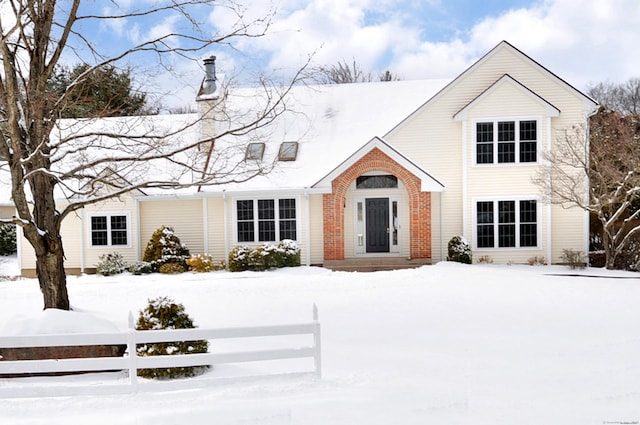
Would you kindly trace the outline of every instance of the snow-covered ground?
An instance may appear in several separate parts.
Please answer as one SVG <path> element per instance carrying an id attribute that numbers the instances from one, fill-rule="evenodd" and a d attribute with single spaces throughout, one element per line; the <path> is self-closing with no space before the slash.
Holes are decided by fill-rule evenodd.
<path id="1" fill-rule="evenodd" d="M 136 315 L 149 299 L 165 294 L 182 303 L 200 327 L 213 327 L 309 321 L 313 303 L 318 304 L 323 340 L 323 378 L 278 378 L 213 385 L 202 389 L 112 395 L 19 399 L 0 399 L 0 424 L 128 425 L 151 424 L 332 424 L 474 424 L 573 424 L 638 423 L 640 416 L 640 274 L 587 269 L 578 273 L 599 277 L 567 276 L 575 272 L 563 267 L 440 264 L 413 270 L 369 273 L 345 273 L 305 267 L 261 273 L 224 273 L 104 277 L 98 276 L 69 277 L 68 285 L 73 308 L 113 322 L 125 330 L 129 311 Z M 0 281 L 0 327 L 18 315 L 39 315 L 41 303 L 37 280 Z M 45 378 L 30 378 L 24 385 L 46 386 Z M 0 275 L 9 275 L 7 262 L 0 262 Z M 2 378 L 0 386 L 16 385 Z"/>

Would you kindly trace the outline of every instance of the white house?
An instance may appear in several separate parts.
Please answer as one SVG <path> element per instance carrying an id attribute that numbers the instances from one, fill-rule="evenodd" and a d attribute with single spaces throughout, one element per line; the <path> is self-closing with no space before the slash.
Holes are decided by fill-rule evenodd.
<path id="1" fill-rule="evenodd" d="M 288 111 L 262 133 L 262 138 L 246 139 L 241 152 L 250 160 L 278 164 L 271 173 L 244 182 L 172 191 L 160 189 L 141 191 L 86 207 L 66 219 L 62 228 L 68 272 L 92 272 L 103 253 L 119 252 L 129 261 L 139 260 L 152 232 L 162 225 L 171 226 L 193 253 L 207 253 L 222 261 L 234 246 L 293 239 L 301 246 L 303 264 L 339 268 L 357 265 L 359 261 L 395 267 L 445 261 L 449 238 L 462 234 L 472 246 L 474 257 L 489 256 L 495 263 L 524 262 L 536 255 L 557 263 L 563 249 L 588 250 L 588 216 L 581 210 L 547 204 L 541 189 L 532 183 L 532 176 L 545 166 L 544 153 L 556 148 L 565 129 L 586 124 L 597 103 L 507 42 L 502 42 L 453 80 L 408 81 L 295 87 L 289 95 Z M 215 64 L 207 62 L 209 77 L 204 82 L 197 102 L 205 112 L 221 95 L 210 86 Z M 20 242 L 19 255 L 23 275 L 34 275 L 35 259 L 29 244 Z M 215 136 L 216 128 L 205 118 L 200 127 L 191 128 L 191 137 Z M 241 95 L 232 91 L 226 95 L 223 108 L 231 108 L 250 93 L 245 88 Z M 199 115 L 153 117 L 156 121 L 201 120 Z M 108 118 L 122 122 L 138 118 Z"/>

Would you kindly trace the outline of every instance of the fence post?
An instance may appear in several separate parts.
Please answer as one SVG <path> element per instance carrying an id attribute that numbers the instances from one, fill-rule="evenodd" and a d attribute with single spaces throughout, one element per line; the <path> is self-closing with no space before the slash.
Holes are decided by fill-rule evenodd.
<path id="1" fill-rule="evenodd" d="M 129 355 L 129 376 L 130 384 L 133 390 L 137 385 L 137 351 L 136 346 L 134 320 L 132 312 L 130 310 L 128 318 L 128 328 L 127 343 Z"/>
<path id="2" fill-rule="evenodd" d="M 314 331 L 314 355 L 315 373 L 320 379 L 322 375 L 321 358 L 321 332 L 317 305 L 314 302 L 313 309 Z"/>

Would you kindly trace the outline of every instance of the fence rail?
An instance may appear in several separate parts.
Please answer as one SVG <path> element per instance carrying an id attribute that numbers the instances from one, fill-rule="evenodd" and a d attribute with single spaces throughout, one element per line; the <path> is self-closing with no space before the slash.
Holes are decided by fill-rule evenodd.
<path id="1" fill-rule="evenodd" d="M 109 345 L 127 345 L 127 351 L 124 357 L 79 358 L 35 360 L 0 360 L 0 375 L 45 374 L 123 370 L 128 371 L 128 379 L 118 385 L 111 386 L 119 392 L 135 391 L 144 386 L 138 382 L 137 369 L 214 365 L 212 366 L 237 363 L 309 358 L 313 358 L 313 369 L 302 373 L 321 376 L 321 336 L 317 307 L 313 305 L 313 321 L 304 323 L 247 327 L 207 328 L 137 331 L 133 326 L 133 317 L 130 313 L 128 331 L 109 333 L 85 334 L 9 336 L 0 336 L 0 349 L 7 348 Z M 243 340 L 286 336 L 305 335 L 314 337 L 312 343 L 301 347 L 288 347 L 256 349 L 211 353 L 197 353 L 186 355 L 161 355 L 149 357 L 138 356 L 136 348 L 137 344 L 199 340 L 217 341 L 222 340 Z M 28 397 L 40 395 L 38 389 L 9 386 L 0 386 L 0 397 Z M 69 388 L 59 388 L 46 387 L 48 395 L 68 395 L 75 392 Z M 215 370 L 209 373 L 212 382 L 216 380 Z M 87 388 L 76 387 L 78 393 L 86 393 Z M 198 379 L 195 386 L 203 386 L 203 379 Z M 185 387 L 186 380 L 181 380 L 180 386 Z M 12 378 L 2 378 L 7 381 Z"/>

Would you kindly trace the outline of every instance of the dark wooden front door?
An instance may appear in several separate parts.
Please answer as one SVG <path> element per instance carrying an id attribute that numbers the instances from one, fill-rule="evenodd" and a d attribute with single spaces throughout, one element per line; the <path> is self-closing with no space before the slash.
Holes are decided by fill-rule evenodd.
<path id="1" fill-rule="evenodd" d="M 390 251 L 389 240 L 389 198 L 368 198 L 365 200 L 366 220 L 366 253 L 386 253 Z"/>

